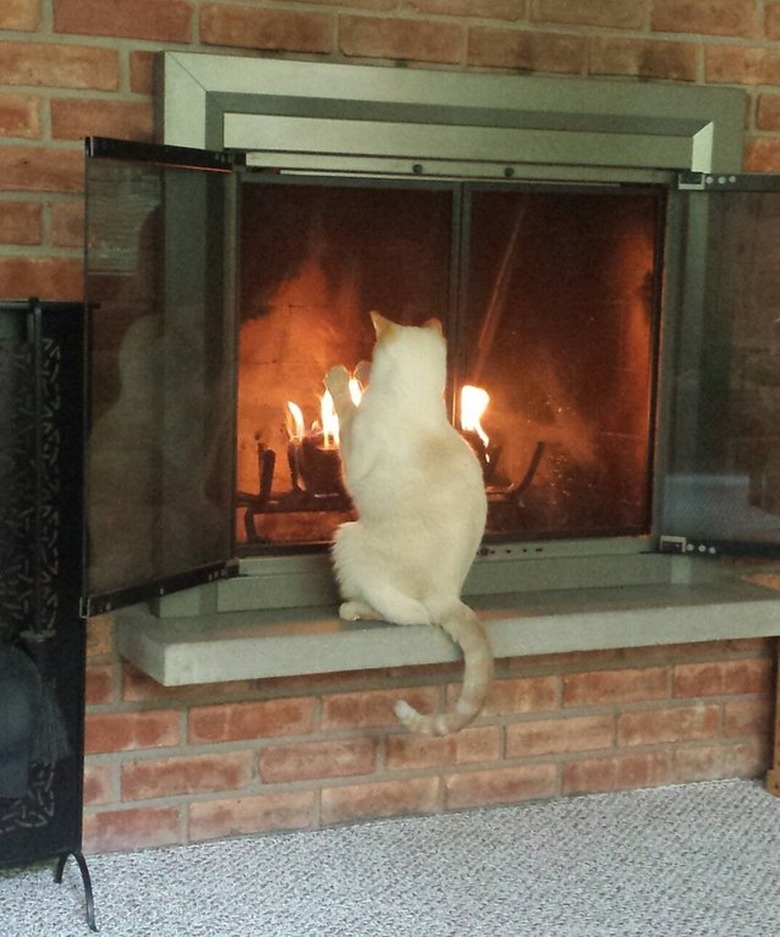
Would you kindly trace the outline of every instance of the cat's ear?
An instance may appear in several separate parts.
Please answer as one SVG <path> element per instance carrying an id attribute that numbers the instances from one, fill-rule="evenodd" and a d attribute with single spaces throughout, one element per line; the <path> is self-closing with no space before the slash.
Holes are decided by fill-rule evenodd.
<path id="1" fill-rule="evenodd" d="M 437 318 L 434 317 L 427 320 L 423 323 L 423 327 L 431 329 L 438 332 L 439 334 L 443 334 L 443 327 L 441 321 Z"/>
<path id="2" fill-rule="evenodd" d="M 391 338 L 397 329 L 397 324 L 382 316 L 379 312 L 373 311 L 370 314 L 378 340 L 387 340 Z"/>

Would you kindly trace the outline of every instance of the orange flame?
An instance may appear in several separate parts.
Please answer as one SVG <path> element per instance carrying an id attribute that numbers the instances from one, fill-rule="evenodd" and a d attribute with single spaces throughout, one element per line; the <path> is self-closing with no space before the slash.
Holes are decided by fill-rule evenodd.
<path id="1" fill-rule="evenodd" d="M 311 431 L 316 432 L 321 431 L 323 438 L 323 448 L 328 449 L 335 449 L 339 447 L 340 441 L 340 429 L 338 417 L 336 413 L 332 396 L 327 389 L 320 399 L 320 419 L 312 424 Z M 299 405 L 292 401 L 287 401 L 286 428 L 288 436 L 292 441 L 300 441 L 306 433 L 303 414 Z M 353 377 L 349 379 L 349 390 L 350 396 L 355 405 L 359 405 L 362 398 L 362 386 L 357 378 Z"/>
<path id="2" fill-rule="evenodd" d="M 338 448 L 339 444 L 339 423 L 331 394 L 327 389 L 320 399 L 320 420 L 323 436 L 323 445 L 325 449 Z"/>
<path id="3" fill-rule="evenodd" d="M 465 431 L 472 431 L 476 433 L 487 449 L 489 439 L 480 422 L 481 418 L 484 414 L 490 400 L 489 394 L 482 388 L 472 385 L 464 385 L 461 390 L 460 407 L 460 418 L 461 428 Z"/>
<path id="4" fill-rule="evenodd" d="M 287 401 L 287 411 L 285 423 L 288 436 L 291 440 L 300 440 L 304 434 L 304 421 L 301 409 L 296 402 Z"/>

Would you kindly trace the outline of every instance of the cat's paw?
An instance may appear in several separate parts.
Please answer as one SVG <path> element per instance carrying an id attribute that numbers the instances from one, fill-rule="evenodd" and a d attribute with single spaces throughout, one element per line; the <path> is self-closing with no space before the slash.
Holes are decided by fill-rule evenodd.
<path id="1" fill-rule="evenodd" d="M 324 381 L 326 388 L 334 397 L 338 394 L 347 391 L 349 382 L 349 371 L 342 365 L 337 365 L 329 369 L 325 376 Z"/>
<path id="2" fill-rule="evenodd" d="M 357 366 L 355 370 L 354 375 L 362 386 L 363 388 L 367 387 L 370 381 L 371 361 L 362 360 Z"/>
<path id="3" fill-rule="evenodd" d="M 379 620 L 380 618 L 377 612 L 366 603 L 358 601 L 346 601 L 340 605 L 339 612 L 339 617 L 343 620 L 347 621 L 370 620 Z"/>

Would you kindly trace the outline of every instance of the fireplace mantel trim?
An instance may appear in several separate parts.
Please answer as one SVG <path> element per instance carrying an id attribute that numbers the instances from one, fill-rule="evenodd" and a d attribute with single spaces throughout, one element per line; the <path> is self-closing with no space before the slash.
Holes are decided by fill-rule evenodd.
<path id="1" fill-rule="evenodd" d="M 421 159 L 439 157 L 460 165 L 485 161 L 493 164 L 492 174 L 501 175 L 514 165 L 578 166 L 671 169 L 726 173 L 741 171 L 745 94 L 736 88 L 582 78 L 525 76 L 229 56 L 205 53 L 165 52 L 158 58 L 156 112 L 158 139 L 167 144 L 213 149 L 263 150 L 265 163 L 283 167 L 286 156 L 305 157 L 308 170 L 338 154 L 364 159 L 404 160 L 407 172 L 425 170 Z"/>

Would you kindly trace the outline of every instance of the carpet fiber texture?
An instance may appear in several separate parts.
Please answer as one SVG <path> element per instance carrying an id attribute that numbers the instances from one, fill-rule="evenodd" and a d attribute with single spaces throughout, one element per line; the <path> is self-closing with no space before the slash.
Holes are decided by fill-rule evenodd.
<path id="1" fill-rule="evenodd" d="M 780 932 L 780 802 L 754 781 L 730 780 L 559 800 L 431 817 L 395 819 L 320 831 L 276 834 L 140 852 L 89 856 L 99 931 L 106 937 L 411 937 L 739 937 L 776 937 Z M 71 858 L 61 885 L 53 884 L 49 866 L 0 872 L 0 930 L 14 937 L 87 935 L 79 870 Z"/>

